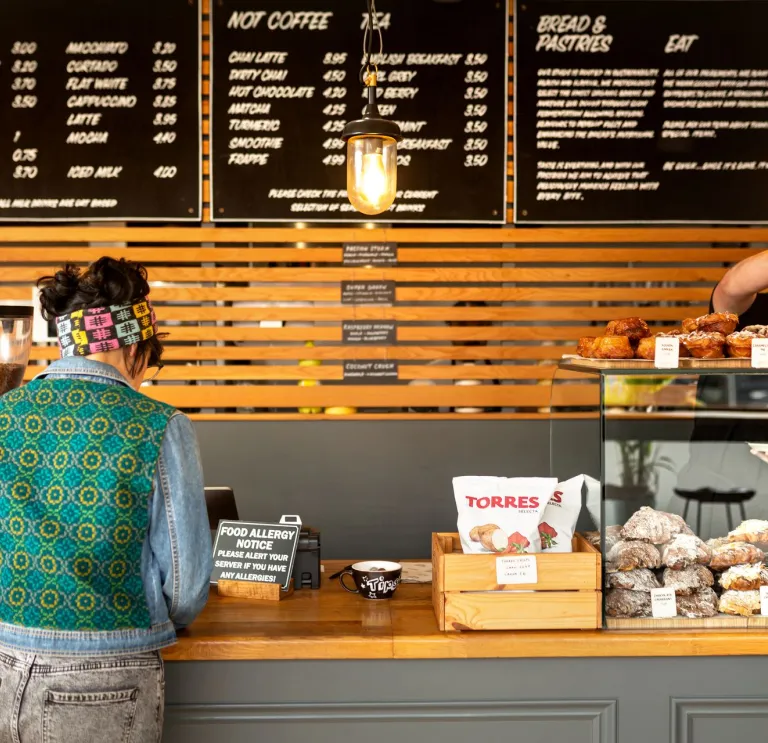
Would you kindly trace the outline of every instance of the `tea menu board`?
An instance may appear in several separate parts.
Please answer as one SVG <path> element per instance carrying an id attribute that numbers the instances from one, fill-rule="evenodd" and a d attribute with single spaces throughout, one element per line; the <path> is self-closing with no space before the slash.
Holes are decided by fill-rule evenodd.
<path id="1" fill-rule="evenodd" d="M 24 0 L 0 5 L 0 220 L 168 220 L 199 220 L 201 216 L 200 8 L 195 0 L 79 0 L 73 4 L 51 0 Z"/>
<path id="2" fill-rule="evenodd" d="M 526 0 L 515 8 L 515 221 L 521 223 L 569 223 L 654 222 L 751 223 L 768 222 L 768 59 L 763 31 L 768 23 L 768 3 L 761 0 L 710 1 L 706 0 Z"/>
<path id="3" fill-rule="evenodd" d="M 379 103 L 382 116 L 399 122 L 404 136 L 398 147 L 398 195 L 390 211 L 371 220 L 356 212 L 346 198 L 346 146 L 341 137 L 346 122 L 360 118 L 365 101 L 359 76 L 363 59 L 362 44 L 367 20 L 366 3 L 328 0 L 219 0 L 212 4 L 211 147 L 212 219 L 219 221 L 266 221 L 501 222 L 505 221 L 507 152 L 507 77 L 508 19 L 506 3 L 495 0 L 389 0 L 377 16 L 385 50 L 379 66 Z"/>

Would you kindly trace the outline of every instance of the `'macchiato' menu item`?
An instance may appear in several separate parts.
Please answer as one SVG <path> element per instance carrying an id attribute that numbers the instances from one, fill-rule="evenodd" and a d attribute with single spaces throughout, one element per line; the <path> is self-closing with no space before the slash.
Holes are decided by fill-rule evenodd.
<path id="1" fill-rule="evenodd" d="M 671 588 L 675 591 L 676 595 L 689 595 L 714 585 L 714 577 L 711 571 L 703 565 L 693 565 L 682 570 L 676 570 L 668 568 L 664 570 L 662 583 L 665 588 Z"/>
<path id="2" fill-rule="evenodd" d="M 719 583 L 726 590 L 744 591 L 759 590 L 761 586 L 768 586 L 768 569 L 760 563 L 733 566 L 720 575 Z"/>
<path id="3" fill-rule="evenodd" d="M 723 571 L 733 566 L 746 564 L 761 563 L 764 557 L 763 551 L 753 545 L 746 543 L 728 543 L 713 549 L 712 558 L 709 566 L 714 570 Z"/>
<path id="4" fill-rule="evenodd" d="M 728 533 L 728 541 L 733 542 L 768 543 L 768 521 L 764 520 L 751 519 L 743 522 L 734 530 Z"/>
<path id="5" fill-rule="evenodd" d="M 719 603 L 719 612 L 727 614 L 744 616 L 748 617 L 760 613 L 761 608 L 760 593 L 758 590 L 737 591 L 733 590 L 728 590 L 721 595 Z"/>
<path id="6" fill-rule="evenodd" d="M 656 546 L 647 542 L 622 540 L 616 543 L 607 555 L 607 560 L 615 565 L 618 571 L 626 571 L 641 568 L 655 569 L 661 567 L 661 554 Z"/>

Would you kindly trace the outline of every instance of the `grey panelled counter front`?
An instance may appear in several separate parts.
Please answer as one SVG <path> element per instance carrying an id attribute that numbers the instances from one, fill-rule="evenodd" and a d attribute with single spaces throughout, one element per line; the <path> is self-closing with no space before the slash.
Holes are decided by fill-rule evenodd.
<path id="1" fill-rule="evenodd" d="M 204 614 L 167 653 L 167 705 L 164 743 L 305 743 L 333 743 L 358 739 L 370 743 L 456 743 L 498 741 L 534 743 L 724 743 L 768 740 L 768 663 L 762 655 L 768 653 L 768 633 L 755 631 L 641 632 L 437 632 L 427 586 L 403 585 L 392 602 L 369 603 L 325 582 L 320 592 L 301 592 L 277 605 L 213 597 Z"/>

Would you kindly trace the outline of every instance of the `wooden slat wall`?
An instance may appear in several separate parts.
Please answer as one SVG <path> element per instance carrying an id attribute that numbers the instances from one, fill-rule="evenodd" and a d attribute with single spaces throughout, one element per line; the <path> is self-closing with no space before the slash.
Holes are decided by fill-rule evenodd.
<path id="1" fill-rule="evenodd" d="M 162 381 L 147 392 L 202 418 L 304 419 L 322 416 L 298 413 L 299 408 L 357 407 L 356 418 L 427 417 L 541 417 L 549 414 L 552 375 L 560 355 L 574 351 L 578 335 L 596 334 L 603 323 L 616 317 L 639 314 L 655 325 L 667 325 L 705 310 L 712 287 L 727 266 L 756 252 L 768 239 L 768 229 L 704 228 L 571 229 L 347 228 L 303 228 L 215 227 L 209 224 L 199 227 L 152 226 L 0 227 L 0 299 L 30 302 L 34 280 L 66 261 L 84 265 L 104 254 L 140 261 L 149 266 L 153 298 L 169 336 Z M 342 385 L 342 362 L 346 359 L 398 359 L 401 384 L 376 386 Z M 349 268 L 341 266 L 343 242 L 396 241 L 400 247 L 397 268 Z M 352 347 L 341 344 L 341 322 L 358 319 L 398 321 L 398 345 Z M 340 305 L 341 280 L 396 280 L 396 306 L 353 307 Z M 552 412 L 563 415 L 588 415 L 598 401 L 595 383 L 569 375 L 558 388 Z M 209 219 L 208 71 L 210 43 L 207 7 L 203 8 L 204 218 Z M 44 364 L 58 356 L 55 345 L 34 347 L 33 364 Z M 508 205 L 511 220 L 512 172 L 512 128 L 510 123 Z M 481 408 L 478 414 L 455 413 L 456 408 Z M 458 302 L 483 302 L 484 306 L 456 307 Z M 298 386 L 303 379 L 318 382 L 318 386 Z M 317 365 L 299 366 L 299 360 L 314 360 Z"/>

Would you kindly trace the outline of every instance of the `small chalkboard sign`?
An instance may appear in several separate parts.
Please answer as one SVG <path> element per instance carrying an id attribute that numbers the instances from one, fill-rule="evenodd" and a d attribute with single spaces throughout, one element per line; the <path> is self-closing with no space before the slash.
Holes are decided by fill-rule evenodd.
<path id="1" fill-rule="evenodd" d="M 395 281 L 341 281 L 342 305 L 392 305 L 395 300 Z"/>
<path id="2" fill-rule="evenodd" d="M 291 577 L 301 528 L 299 524 L 275 524 L 234 521 L 220 521 L 213 551 L 214 567 L 211 579 L 212 583 L 224 580 L 277 584 L 287 588 Z"/>
<path id="3" fill-rule="evenodd" d="M 382 243 L 343 243 L 343 265 L 348 266 L 375 265 L 396 265 L 397 261 L 397 244 L 393 242 L 386 242 Z"/>
<path id="4" fill-rule="evenodd" d="M 343 369 L 343 381 L 348 384 L 393 384 L 399 381 L 398 361 L 356 361 L 345 361 Z"/>
<path id="5" fill-rule="evenodd" d="M 385 345 L 394 345 L 397 341 L 397 325 L 395 321 L 343 321 L 342 326 L 342 344 Z"/>

